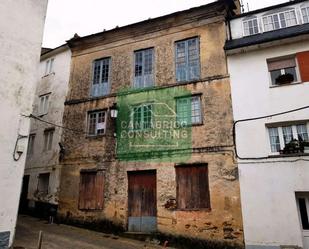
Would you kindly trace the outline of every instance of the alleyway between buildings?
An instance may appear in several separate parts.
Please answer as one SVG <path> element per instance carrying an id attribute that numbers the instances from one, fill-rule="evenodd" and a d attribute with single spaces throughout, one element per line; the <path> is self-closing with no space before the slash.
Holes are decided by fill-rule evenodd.
<path id="1" fill-rule="evenodd" d="M 97 232 L 65 225 L 49 224 L 44 220 L 39 220 L 39 219 L 27 216 L 19 216 L 18 221 L 14 245 L 13 248 L 24 249 L 37 249 L 38 238 L 40 229 L 43 233 L 43 238 L 42 249 L 115 249 L 158 249 L 163 247 L 151 244 L 151 243 L 137 241 Z"/>

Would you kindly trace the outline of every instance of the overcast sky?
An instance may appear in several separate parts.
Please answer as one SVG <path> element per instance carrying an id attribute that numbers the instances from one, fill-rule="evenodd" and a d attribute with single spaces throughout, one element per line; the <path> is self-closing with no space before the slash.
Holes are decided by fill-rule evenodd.
<path id="1" fill-rule="evenodd" d="M 122 26 L 144 20 L 150 18 L 158 17 L 163 15 L 213 2 L 213 0 L 114 0 L 110 1 L 104 0 L 49 0 L 46 20 L 44 37 L 43 42 L 43 46 L 53 48 L 62 44 L 76 33 L 82 36 L 103 31 L 103 29 L 111 29 L 117 26 Z M 288 1 L 289 0 L 242 0 L 248 2 L 250 10 L 252 10 Z"/>

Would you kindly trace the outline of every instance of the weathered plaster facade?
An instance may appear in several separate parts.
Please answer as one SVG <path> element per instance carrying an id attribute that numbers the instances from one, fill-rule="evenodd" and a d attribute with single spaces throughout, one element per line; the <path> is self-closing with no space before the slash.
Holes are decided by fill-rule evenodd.
<path id="1" fill-rule="evenodd" d="M 30 134 L 35 136 L 32 148 L 32 152 L 28 153 L 24 175 L 29 176 L 29 185 L 27 197 L 29 201 L 29 208 L 35 208 L 35 202 L 42 202 L 57 205 L 59 189 L 61 168 L 59 164 L 60 150 L 59 142 L 61 141 L 62 129 L 53 125 L 54 124 L 61 126 L 64 109 L 64 104 L 67 92 L 70 72 L 71 52 L 66 44 L 46 53 L 42 54 L 39 69 L 35 100 L 33 106 L 33 115 L 50 123 L 45 123 L 39 120 L 32 119 L 31 123 Z M 39 192 L 38 187 L 39 175 L 49 173 L 48 194 L 43 194 Z M 54 129 L 51 149 L 45 151 L 44 142 L 46 129 Z M 49 95 L 46 114 L 40 113 L 40 97 Z M 51 68 L 50 66 L 50 60 L 53 60 Z"/>
<path id="2" fill-rule="evenodd" d="M 132 86 L 134 70 L 134 51 L 146 48 L 153 47 L 155 52 L 155 87 L 185 88 L 193 94 L 201 94 L 203 119 L 203 124 L 192 128 L 192 157 L 187 163 L 208 163 L 211 210 L 178 211 L 172 201 L 176 199 L 176 184 L 175 163 L 119 162 L 115 154 L 116 141 L 114 136 L 115 122 L 108 113 L 106 135 L 89 138 L 84 132 L 64 131 L 63 140 L 66 150 L 62 167 L 61 188 L 59 200 L 59 215 L 73 220 L 92 221 L 108 220 L 127 229 L 128 217 L 128 180 L 127 171 L 156 170 L 157 186 L 157 230 L 162 233 L 200 238 L 206 240 L 224 240 L 243 244 L 243 238 L 237 166 L 234 160 L 232 134 L 233 123 L 229 79 L 223 47 L 226 39 L 226 27 L 225 23 L 226 7 L 223 3 L 219 2 L 194 9 L 90 36 L 70 41 L 69 43 L 72 49 L 72 64 L 69 90 L 64 115 L 64 125 L 77 131 L 87 131 L 87 111 L 102 109 L 110 110 L 116 100 L 115 94 L 123 88 Z M 175 72 L 175 41 L 198 36 L 200 40 L 200 54 L 201 76 L 199 80 L 182 84 L 176 83 Z M 105 174 L 104 195 L 104 209 L 99 211 L 86 211 L 78 209 L 80 178 L 80 170 L 94 168 L 104 169 Z M 94 60 L 111 56 L 111 95 L 92 99 L 90 95 L 92 64 Z"/>
<path id="3" fill-rule="evenodd" d="M 21 116 L 21 114 L 27 115 L 31 112 L 36 84 L 36 76 L 41 46 L 47 4 L 47 0 L 18 0 L 14 1 L 0 1 L 0 41 L 1 45 L 0 50 L 1 63 L 0 72 L 0 99 L 1 103 L 0 110 L 2 121 L 0 132 L 0 194 L 0 248 L 6 248 L 11 245 L 14 237 L 17 215 L 19 199 L 26 156 L 27 144 L 30 123 L 29 119 Z M 19 135 L 22 135 L 19 140 Z"/>

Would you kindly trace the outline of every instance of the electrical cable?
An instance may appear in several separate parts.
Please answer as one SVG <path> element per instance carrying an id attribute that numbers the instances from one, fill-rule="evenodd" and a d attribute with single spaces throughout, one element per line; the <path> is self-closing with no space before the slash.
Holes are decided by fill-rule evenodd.
<path id="1" fill-rule="evenodd" d="M 235 121 L 233 124 L 233 140 L 236 157 L 241 160 L 260 160 L 271 159 L 269 156 L 265 157 L 249 157 L 247 158 L 239 156 L 237 148 L 236 133 L 236 126 L 238 123 L 245 122 L 253 121 L 267 118 L 284 115 L 285 114 L 291 113 L 307 109 L 309 109 L 309 106 L 305 106 L 295 109 L 294 109 L 287 111 L 273 114 L 269 115 L 262 116 L 253 118 L 244 119 Z"/>

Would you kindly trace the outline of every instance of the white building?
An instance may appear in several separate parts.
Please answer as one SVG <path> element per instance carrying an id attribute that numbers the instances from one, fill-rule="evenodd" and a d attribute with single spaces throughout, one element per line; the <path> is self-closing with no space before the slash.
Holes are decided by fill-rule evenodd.
<path id="1" fill-rule="evenodd" d="M 32 110 L 32 106 L 36 84 L 36 74 L 38 66 L 42 40 L 45 17 L 47 6 L 47 0 L 16 0 L 12 1 L 0 1 L 0 56 L 1 60 L 0 73 L 0 110 L 2 123 L 0 131 L 0 236 L 0 248 L 6 248 L 11 245 L 14 237 L 19 200 L 26 155 L 28 137 L 29 131 L 30 119 L 20 116 L 23 114 L 28 115 Z"/>
<path id="2" fill-rule="evenodd" d="M 31 124 L 29 144 L 28 148 L 21 202 L 21 208 L 25 209 L 29 208 L 37 215 L 45 215 L 49 213 L 50 208 L 57 208 L 61 169 L 59 163 L 59 159 L 61 156 L 61 148 L 59 144 L 61 140 L 62 129 L 57 126 L 62 126 L 62 120 L 64 109 L 64 104 L 67 92 L 70 72 L 71 52 L 66 44 L 54 49 L 43 49 L 42 51 L 39 74 L 37 81 L 38 83 L 34 102 L 33 115 L 40 119 L 32 119 Z"/>
<path id="3" fill-rule="evenodd" d="M 230 20 L 230 35 L 225 47 L 228 58 L 228 63 L 231 80 L 233 107 L 235 121 L 253 118 L 253 120 L 235 122 L 235 139 L 238 157 L 244 230 L 246 247 L 251 249 L 268 248 L 274 249 L 287 246 L 291 248 L 298 247 L 309 249 L 309 149 L 303 141 L 308 141 L 309 121 L 309 88 L 309 0 L 296 0 L 275 6 L 242 14 Z"/>

